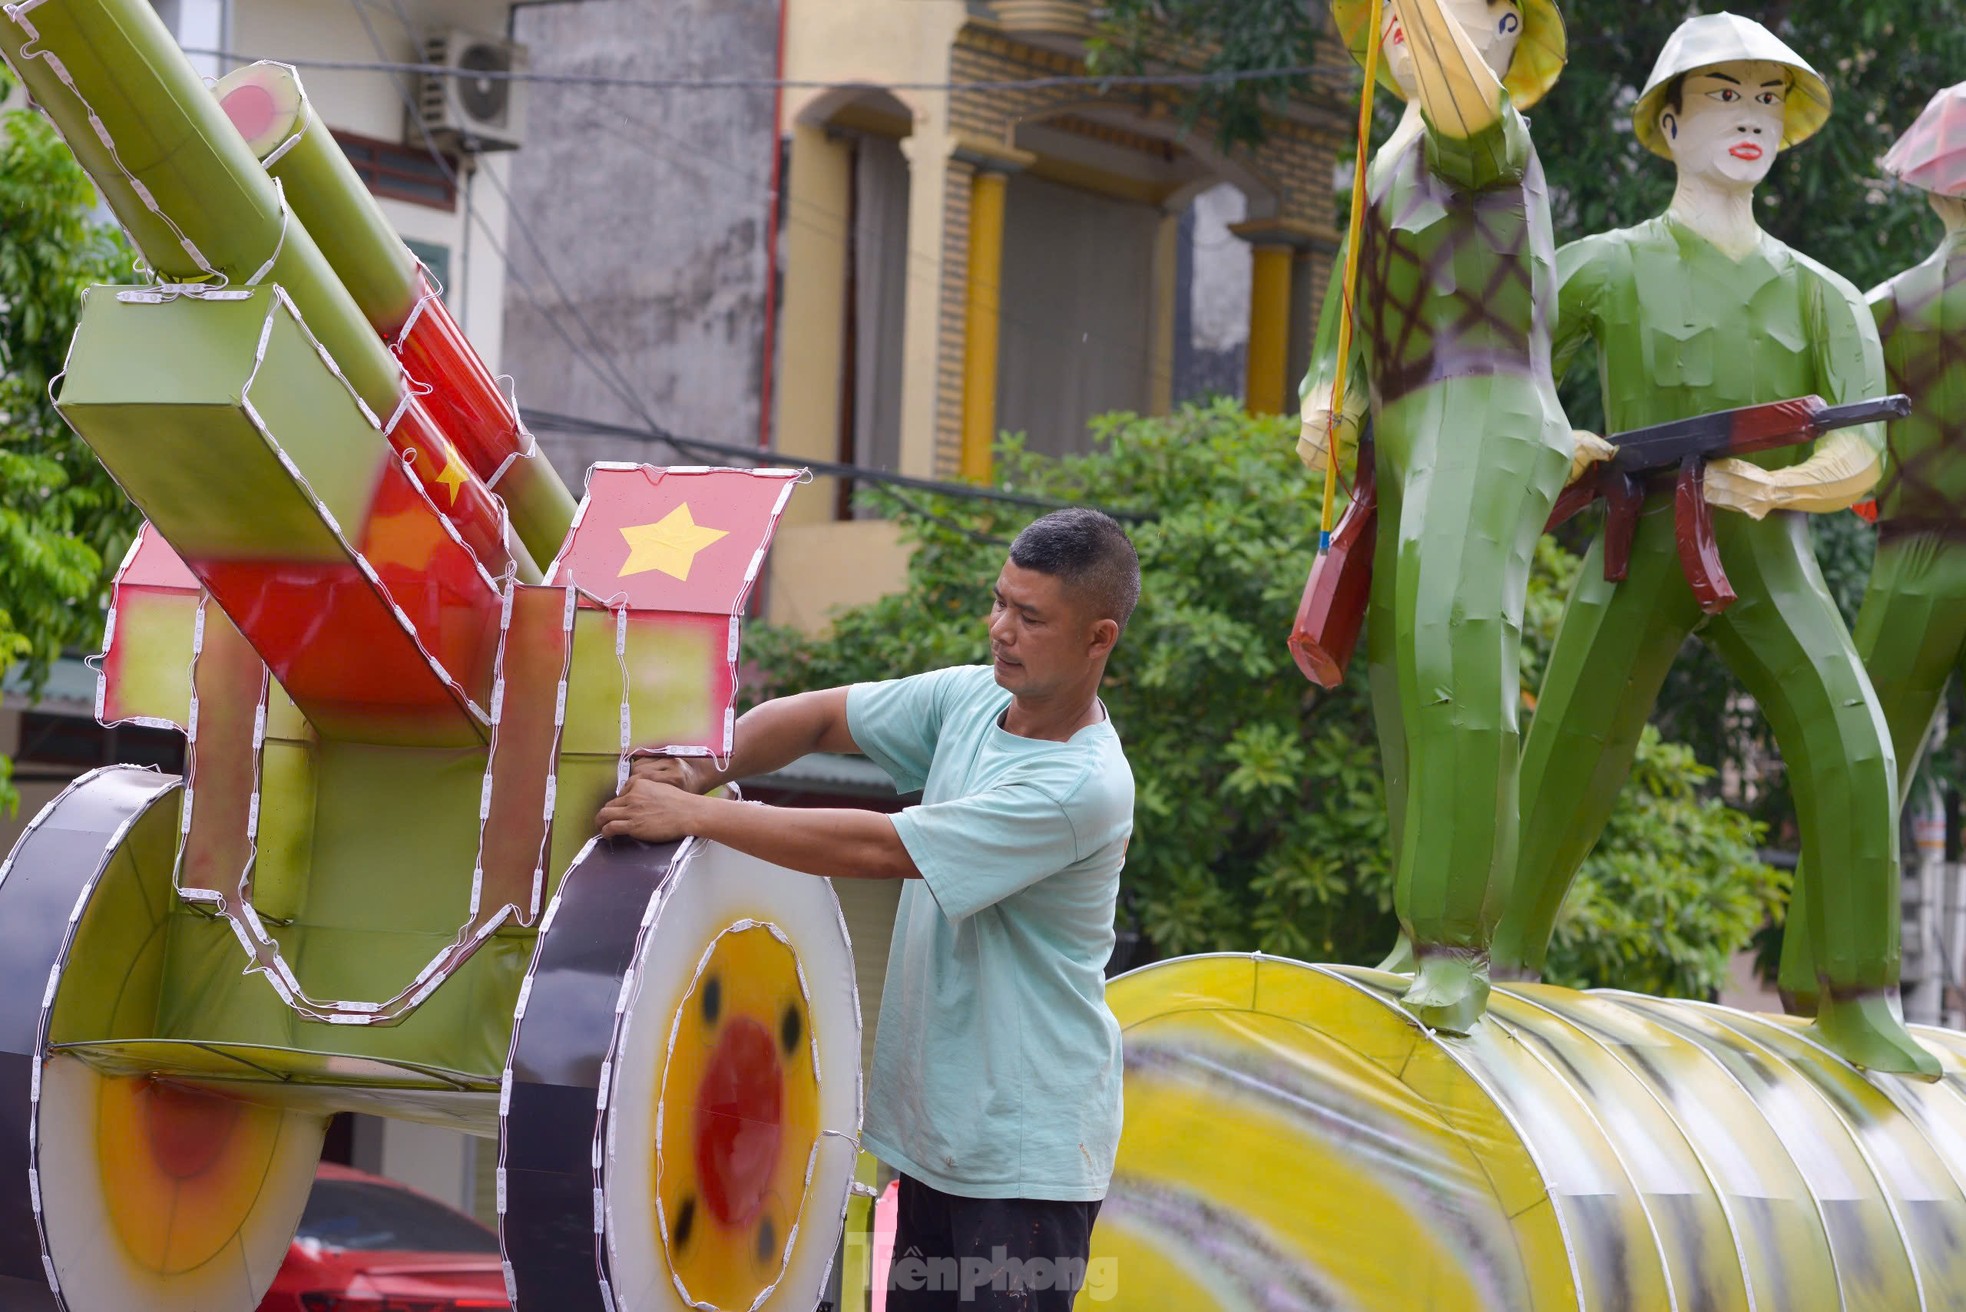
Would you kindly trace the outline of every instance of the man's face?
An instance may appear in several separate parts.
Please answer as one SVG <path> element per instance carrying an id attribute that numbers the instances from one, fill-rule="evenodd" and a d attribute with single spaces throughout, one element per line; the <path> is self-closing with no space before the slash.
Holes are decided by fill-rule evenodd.
<path id="1" fill-rule="evenodd" d="M 1442 0 L 1442 10 L 1460 25 L 1497 78 L 1506 76 L 1523 26 L 1520 0 Z M 1409 100 L 1418 95 L 1410 39 L 1410 35 L 1390 2 L 1384 5 L 1382 20 L 1382 56 L 1394 78 Z"/>
<path id="2" fill-rule="evenodd" d="M 1059 578 L 1006 563 L 995 585 L 989 628 L 994 674 L 999 685 L 1021 696 L 1043 695 L 1083 679 L 1090 665 L 1110 649 L 1111 641 L 1099 643 L 1098 625 L 1111 623 L 1088 616 L 1085 606 L 1069 594 Z"/>
<path id="3" fill-rule="evenodd" d="M 1793 80 L 1790 71 L 1781 65 L 1762 61 L 1742 61 L 1696 72 L 1683 79 L 1679 110 L 1665 109 L 1660 116 L 1660 129 L 1682 176 L 1692 176 L 1735 186 L 1754 187 L 1769 173 L 1784 136 L 1785 102 Z"/>

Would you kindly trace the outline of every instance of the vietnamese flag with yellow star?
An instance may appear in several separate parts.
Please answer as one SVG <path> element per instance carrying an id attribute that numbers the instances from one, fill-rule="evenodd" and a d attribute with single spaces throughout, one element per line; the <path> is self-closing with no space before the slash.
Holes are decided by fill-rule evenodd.
<path id="1" fill-rule="evenodd" d="M 787 470 L 681 469 L 605 464 L 594 466 L 576 526 L 547 581 L 563 586 L 571 582 L 609 607 L 729 616 L 738 612 L 759 572 L 775 520 L 799 475 Z"/>

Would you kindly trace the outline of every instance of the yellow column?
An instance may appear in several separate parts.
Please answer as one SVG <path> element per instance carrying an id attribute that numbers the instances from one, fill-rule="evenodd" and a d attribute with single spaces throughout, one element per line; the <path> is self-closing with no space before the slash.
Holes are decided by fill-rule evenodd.
<path id="1" fill-rule="evenodd" d="M 841 330 L 845 312 L 851 145 L 817 125 L 799 124 L 792 129 L 783 244 L 784 272 L 781 296 L 774 446 L 786 457 L 832 460 L 840 453 L 840 387 L 845 344 Z M 836 481 L 828 478 L 792 497 L 784 517 L 787 524 L 832 522 Z"/>
<path id="2" fill-rule="evenodd" d="M 1251 310 L 1246 362 L 1246 408 L 1256 414 L 1280 414 L 1294 409 L 1293 390 L 1296 379 L 1290 377 L 1292 341 L 1293 298 L 1308 297 L 1311 288 L 1293 275 L 1302 249 L 1335 249 L 1336 236 L 1330 229 L 1279 215 L 1248 220 L 1231 226 L 1231 232 L 1249 243 L 1252 249 Z"/>
<path id="3" fill-rule="evenodd" d="M 1156 229 L 1151 279 L 1153 316 L 1148 409 L 1152 415 L 1170 414 L 1172 404 L 1175 345 L 1175 315 L 1177 294 L 1179 214 L 1164 213 Z"/>
<path id="4" fill-rule="evenodd" d="M 1280 414 L 1285 410 L 1287 357 L 1289 344 L 1292 249 L 1285 245 L 1259 244 L 1252 248 L 1252 279 L 1246 363 L 1246 409 L 1255 414 Z"/>
<path id="5" fill-rule="evenodd" d="M 963 421 L 960 472 L 963 479 L 986 483 L 992 474 L 992 447 L 996 433 L 996 399 L 1000 322 L 1000 297 L 1007 176 L 1001 171 L 978 167 L 972 176 L 965 332 Z"/>

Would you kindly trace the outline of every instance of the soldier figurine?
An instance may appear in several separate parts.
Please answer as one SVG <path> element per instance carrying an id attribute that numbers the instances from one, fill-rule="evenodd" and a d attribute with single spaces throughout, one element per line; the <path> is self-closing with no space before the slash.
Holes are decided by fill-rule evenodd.
<path id="1" fill-rule="evenodd" d="M 1878 532 L 1876 560 L 1855 629 L 1855 641 L 1879 700 L 1894 745 L 1902 805 L 1927 743 L 1946 685 L 1966 653 L 1966 82 L 1940 91 L 1882 162 L 1887 173 L 1924 192 L 1945 226 L 1945 236 L 1931 257 L 1875 288 L 1868 297 L 1881 336 L 1890 388 L 1912 398 L 1912 415 L 1890 427 L 1886 468 L 1876 499 Z M 1806 932 L 1785 937 L 1781 989 L 1792 1011 L 1814 1011 L 1817 989 L 1815 962 Z M 1807 922 L 1806 898 L 1799 878 L 1788 922 L 1798 928 Z"/>
<path id="2" fill-rule="evenodd" d="M 1328 295 L 1304 399 L 1303 459 L 1321 472 L 1335 408 L 1341 444 L 1354 440 L 1368 402 L 1374 421 L 1380 520 L 1371 589 L 1368 658 L 1397 851 L 1396 906 L 1418 967 L 1403 1002 L 1428 1027 L 1465 1034 L 1485 1008 L 1490 983 L 1487 950 L 1515 849 L 1520 633 L 1531 554 L 1572 457 L 1573 441 L 1549 368 L 1557 268 L 1543 174 L 1520 111 L 1548 92 L 1561 70 L 1565 50 L 1561 19 L 1551 0 L 1391 0 L 1384 11 L 1382 79 L 1408 101 L 1405 117 L 1361 175 L 1370 202 L 1359 250 L 1358 337 L 1344 397 L 1333 400 L 1341 290 Z M 1366 0 L 1335 0 L 1334 18 L 1356 54 L 1369 45 Z"/>
<path id="3" fill-rule="evenodd" d="M 1804 514 L 1840 511 L 1864 496 L 1879 479 L 1883 435 L 1876 424 L 1836 432 L 1813 443 L 1712 463 L 1705 482 L 1721 559 L 1739 600 L 1707 622 L 1679 564 L 1671 493 L 1647 497 L 1622 583 L 1605 581 L 1602 533 L 1591 548 L 1562 622 L 1523 755 L 1521 853 L 1494 949 L 1497 973 L 1536 977 L 1566 888 L 1603 829 L 1663 680 L 1686 636 L 1696 630 L 1720 654 L 1769 718 L 1795 792 L 1803 857 L 1813 879 L 1807 927 L 1824 975 L 1818 1037 L 1850 1061 L 1875 1069 L 1937 1077 L 1937 1061 L 1911 1038 L 1897 1014 L 1898 920 L 1896 774 L 1877 698 L 1816 565 Z M 1608 427 L 1616 431 L 1810 393 L 1837 404 L 1882 396 L 1887 386 L 1877 331 L 1859 294 L 1842 278 L 1759 230 L 1752 197 L 1779 150 L 1802 142 L 1827 120 L 1831 96 L 1820 75 L 1755 21 L 1718 13 L 1688 20 L 1670 37 L 1633 111 L 1639 141 L 1678 166 L 1678 187 L 1667 213 L 1634 227 L 1580 240 L 1562 250 L 1558 367 L 1588 339 L 1596 346 Z"/>

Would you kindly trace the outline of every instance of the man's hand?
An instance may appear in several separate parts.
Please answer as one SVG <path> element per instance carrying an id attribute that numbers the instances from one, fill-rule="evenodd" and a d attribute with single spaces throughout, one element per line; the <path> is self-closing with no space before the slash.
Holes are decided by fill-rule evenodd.
<path id="1" fill-rule="evenodd" d="M 1589 470 L 1592 465 L 1611 459 L 1617 453 L 1617 447 L 1601 436 L 1585 430 L 1573 430 L 1574 448 L 1565 487 L 1575 483 Z"/>
<path id="2" fill-rule="evenodd" d="M 637 762 L 635 772 L 621 793 L 602 807 L 597 816 L 599 831 L 605 837 L 627 836 L 653 843 L 673 841 L 696 833 L 695 822 L 701 815 L 702 799 L 678 786 L 647 777 L 640 767 L 678 764 L 674 757 L 659 761 Z"/>
<path id="3" fill-rule="evenodd" d="M 631 778 L 666 784 L 694 794 L 705 794 L 720 786 L 722 779 L 706 757 L 638 757 L 631 763 Z"/>

